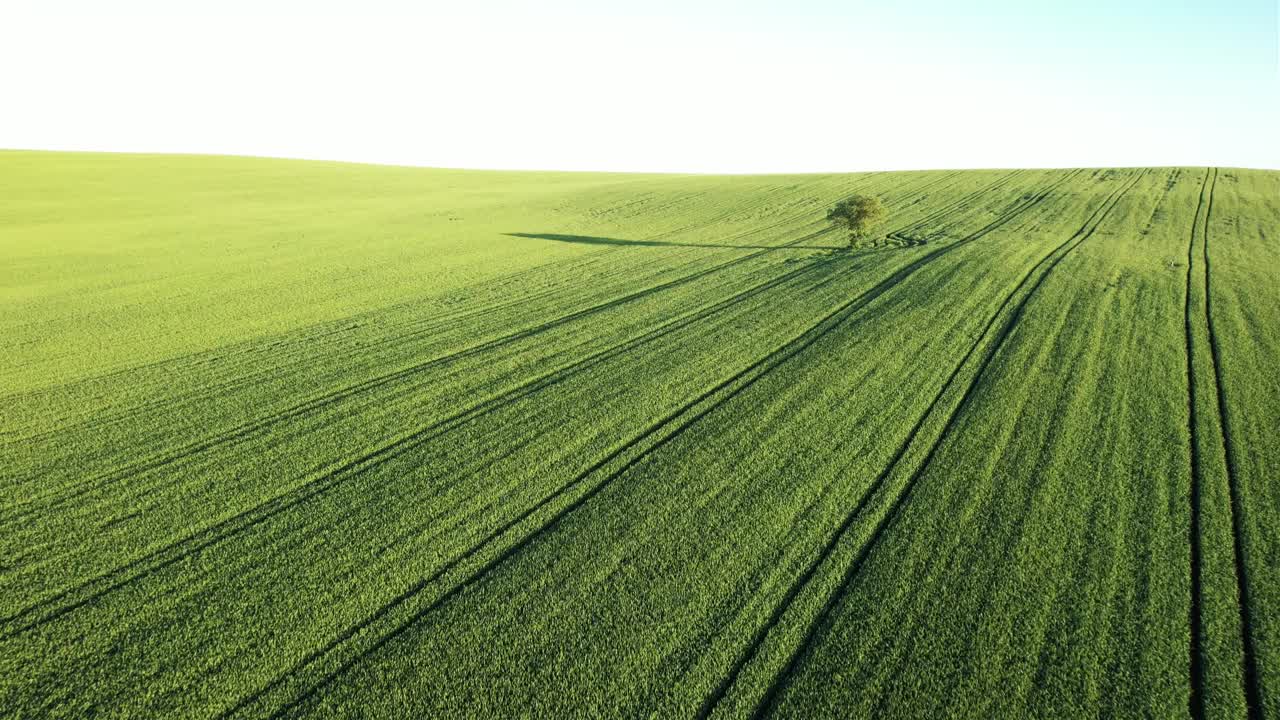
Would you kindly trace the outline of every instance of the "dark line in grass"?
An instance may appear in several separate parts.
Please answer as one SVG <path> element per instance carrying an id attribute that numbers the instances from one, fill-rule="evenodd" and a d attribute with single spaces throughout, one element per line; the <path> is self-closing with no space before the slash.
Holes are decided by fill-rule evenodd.
<path id="1" fill-rule="evenodd" d="M 974 191 L 911 223 L 889 234 L 890 236 L 911 233 L 916 231 L 925 225 L 936 221 L 947 216 L 966 205 L 974 199 L 981 197 L 1001 187 L 1026 171 L 1019 169 L 1015 169 L 983 187 Z"/>
<path id="2" fill-rule="evenodd" d="M 666 247 L 720 249 L 742 249 L 775 250 L 784 249 L 780 246 L 758 245 L 738 245 L 707 243 L 695 243 L 640 239 L 636 240 L 608 237 L 553 233 L 514 232 L 516 233 L 505 233 L 506 236 L 527 239 L 545 240 L 575 244 L 620 247 Z M 842 246 L 813 246 L 813 249 L 840 249 Z M 801 246 L 801 250 L 810 248 Z"/>
<path id="3" fill-rule="evenodd" d="M 324 494 L 382 462 L 395 458 L 418 444 L 442 435 L 458 425 L 497 410 L 530 394 L 569 377 L 571 373 L 615 356 L 624 350 L 657 338 L 795 276 L 817 265 L 812 265 L 785 274 L 754 289 L 736 294 L 695 314 L 676 319 L 644 334 L 524 384 L 462 412 L 436 422 L 323 474 L 284 494 L 255 505 L 217 523 L 21 610 L 0 620 L 1 628 L 83 592 L 93 585 L 150 564 L 149 568 L 133 574 L 15 629 L 0 630 L 0 638 L 11 637 L 58 618 L 112 591 L 236 535 L 318 495 Z M 687 276 L 610 302 L 615 304 L 694 278 Z M 695 276 L 701 276 L 760 255 L 767 251 L 760 251 L 699 272 Z M 830 231 L 820 229 L 777 247 L 785 247 L 805 242 Z M 335 392 L 324 398 L 317 408 L 340 400 Z M 412 371 L 437 363 L 438 359 L 408 369 Z M 398 377 L 408 372 L 403 370 L 390 374 Z M 593 309 L 574 314 L 581 315 Z"/>
<path id="4" fill-rule="evenodd" d="M 500 409 L 586 369 L 694 323 L 820 267 L 826 260 L 802 266 L 692 313 L 682 316 L 640 335 L 559 368 L 442 420 L 435 422 L 326 472 L 288 492 L 246 509 L 230 517 L 0 620 L 0 626 L 9 625 L 44 608 L 52 606 L 94 585 L 144 567 L 148 567 L 54 610 L 42 617 L 15 629 L 4 630 L 0 637 L 8 638 L 53 620 L 114 590 L 236 535 L 312 498 L 328 492 L 367 471 L 451 430 L 459 425 Z"/>
<path id="5" fill-rule="evenodd" d="M 941 176 L 925 183 L 906 194 L 901 198 L 896 201 L 890 206 L 892 210 L 908 207 L 917 202 L 924 197 L 934 188 L 964 174 L 964 171 L 956 171 Z"/>
<path id="6" fill-rule="evenodd" d="M 1212 362 L 1212 371 L 1215 383 L 1230 497 L 1235 566 L 1241 619 L 1245 685 L 1248 704 L 1247 715 L 1251 720 L 1262 719 L 1264 708 L 1260 674 L 1257 663 L 1257 654 L 1253 639 L 1253 627 L 1249 596 L 1249 583 L 1243 538 L 1243 503 L 1238 485 L 1238 474 L 1234 459 L 1235 449 L 1226 406 L 1225 391 L 1220 372 L 1221 356 L 1211 309 L 1209 238 L 1209 230 L 1218 173 L 1215 167 L 1209 190 L 1204 224 L 1202 249 L 1205 296 L 1204 300 L 1205 316 Z"/>
<path id="7" fill-rule="evenodd" d="M 308 414 L 365 391 L 375 389 L 410 376 L 433 365 L 460 358 L 447 355 L 388 374 L 368 379 L 330 393 L 325 393 L 271 415 L 240 424 L 203 440 L 183 446 L 177 450 L 137 461 L 127 468 L 118 469 L 89 480 L 87 486 L 56 489 L 23 502 L 26 507 L 7 517 L 0 515 L 0 524 L 23 520 L 40 512 L 59 507 L 74 499 L 142 473 L 180 461 L 200 452 L 247 439 L 275 424 Z M 798 219 L 793 215 L 761 228 L 730 234 L 727 238 L 743 237 L 778 228 Z M 914 198 L 928 188 L 963 173 L 955 172 L 907 192 L 906 198 Z M 767 247 L 768 251 L 788 248 L 822 234 L 821 229 L 795 241 Z M 172 359 L 111 372 L 99 377 L 107 377 L 172 361 Z M 709 269 L 713 271 L 756 257 L 763 253 L 754 253 Z M 158 401 L 143 403 L 133 408 L 134 414 L 163 404 Z M 541 265 L 506 276 L 506 281 L 545 267 Z M 489 312 L 521 301 L 513 301 L 474 312 Z M 864 175 L 853 187 L 858 187 L 867 179 L 882 174 L 873 172 Z M 117 414 L 106 419 L 117 423 L 129 414 Z M 415 337 L 423 332 L 417 329 L 403 337 Z M 658 239 L 680 231 L 674 230 L 657 235 Z M 490 341 L 502 344 L 507 335 Z M 470 314 L 464 313 L 452 317 L 455 321 Z M 33 506 L 47 500 L 53 501 L 40 507 Z M 733 212 L 727 212 L 716 220 L 731 216 Z M 36 439 L 54 432 L 30 436 Z M 457 353 L 469 353 L 470 347 Z M 494 349 L 483 346 L 480 351 Z"/>
<path id="8" fill-rule="evenodd" d="M 273 713 L 272 717 L 278 717 L 314 696 L 335 679 L 404 632 L 419 620 L 474 583 L 538 538 L 551 530 L 563 519 L 602 491 L 615 480 L 650 454 L 672 440 L 689 427 L 748 388 L 761 378 L 810 346 L 871 302 L 910 276 L 918 269 L 966 243 L 956 242 L 939 248 L 913 261 L 866 291 L 838 307 L 809 328 L 740 371 L 694 398 L 552 493 L 437 571 L 379 609 L 262 689 L 240 702 L 223 716 L 235 714 L 275 687 L 282 684 L 303 666 L 324 656 L 420 592 L 446 572 L 477 553 L 499 536 L 576 486 L 601 469 L 718 393 L 727 389 L 724 395 L 677 426 L 666 435 L 557 512 L 545 523 L 521 538 L 405 621 L 326 675 L 311 688 Z M 756 371 L 760 371 L 736 387 L 731 386 Z"/>
<path id="9" fill-rule="evenodd" d="M 492 312 L 521 302 L 526 298 L 514 301 L 500 303 L 473 311 L 450 315 L 443 315 L 434 319 L 434 323 L 426 325 L 427 331 L 421 328 L 413 330 L 395 338 L 396 342 L 425 334 L 430 329 L 448 322 L 455 322 L 478 313 Z M 207 350 L 181 354 L 173 357 L 115 370 L 91 377 L 78 382 L 94 381 L 125 374 L 138 370 L 153 368 L 177 361 L 190 361 L 212 352 Z M 746 237 L 777 229 L 799 220 L 808 213 L 800 212 L 780 219 L 770 224 L 729 234 L 728 239 Z M 129 409 L 133 412 L 107 415 L 103 421 L 95 420 L 91 422 L 78 424 L 80 427 L 114 423 L 138 413 L 162 405 L 157 401 L 149 401 L 134 405 Z M 704 219 L 693 225 L 669 230 L 654 236 L 654 239 L 666 237 L 695 228 L 713 226 L 743 210 L 725 210 L 711 219 Z M 509 283 L 516 278 L 535 273 L 549 267 L 565 265 L 563 261 L 559 263 L 546 263 L 521 270 L 493 279 L 493 281 Z M 371 317 L 389 308 L 383 308 L 376 311 L 370 311 L 316 325 L 317 328 L 341 325 L 358 319 Z M 885 173 L 881 172 L 872 172 L 860 175 L 852 184 L 852 188 L 860 187 L 869 180 Z M 61 430 L 50 430 L 21 438 L 27 440 L 47 437 L 58 434 Z M 786 195 L 781 191 L 776 191 L 759 201 L 756 205 L 765 205 L 768 201 L 779 195 Z M 25 504 L 57 496 L 57 492 L 50 492 L 40 497 L 25 501 Z M 413 303 L 406 302 L 388 306 L 392 308 L 411 307 Z M 8 397 L 15 398 L 38 393 L 43 391 L 32 391 Z M 108 478 L 121 471 L 100 475 L 99 478 Z M 598 259 L 603 253 L 597 253 L 585 257 Z M 785 247 L 789 244 L 781 244 L 770 248 L 779 249 Z M 331 331 L 319 335 L 319 338 L 337 331 Z M 311 400 L 323 400 L 323 395 Z M 152 462 L 157 459 L 153 457 L 146 460 Z M 386 341 L 380 341 L 372 344 L 381 344 Z M 141 460 L 133 465 L 140 466 Z M 229 432 L 234 432 L 236 428 L 232 428 Z M 148 469 L 144 467 L 140 471 Z"/>
<path id="10" fill-rule="evenodd" d="M 601 303 L 516 332 L 505 335 L 392 372 L 356 383 L 330 393 L 325 393 L 276 413 L 245 423 L 201 441 L 184 446 L 173 452 L 137 463 L 128 468 L 107 473 L 64 493 L 53 493 L 31 500 L 25 509 L 18 510 L 1 521 L 5 524 L 21 521 L 42 512 L 63 506 L 82 496 L 131 478 L 141 473 L 161 468 L 198 453 L 247 439 L 279 423 L 305 416 L 362 393 L 380 388 L 416 375 L 431 368 L 470 357 L 515 342 L 535 336 L 582 318 L 611 309 L 690 282 L 750 260 L 772 251 L 793 247 L 823 234 L 825 229 L 809 233 L 795 240 L 745 255 L 715 266 Z M 42 505 L 36 505 L 46 500 L 53 500 Z"/>
<path id="11" fill-rule="evenodd" d="M 517 238 L 545 240 L 575 244 L 620 247 L 659 247 L 755 249 L 773 250 L 784 249 L 785 246 L 759 245 L 750 245 L 710 242 L 703 243 L 670 241 L 656 238 L 633 239 L 558 233 L 512 232 L 504 235 Z M 962 173 L 958 171 L 944 174 L 904 193 L 897 205 L 914 202 L 925 195 L 929 189 Z M 807 246 L 799 249 L 820 249 L 837 250 L 844 249 L 844 244 L 834 246 Z M 1021 171 L 1016 170 L 997 181 L 1001 183 Z M 959 203 L 953 203 L 950 207 L 954 207 Z"/>
<path id="12" fill-rule="evenodd" d="M 1144 169 L 1135 179 L 1112 194 L 1078 232 L 1047 255 L 1020 281 L 1019 287 L 1026 282 L 1041 264 L 1048 261 L 1049 265 L 1014 308 L 983 356 L 971 381 L 920 464 L 908 479 L 855 558 L 806 630 L 802 641 L 790 655 L 783 667 L 775 676 L 751 714 L 753 718 L 763 717 L 773 709 L 783 688 L 793 676 L 800 662 L 812 648 L 812 643 L 820 627 L 826 623 L 835 606 L 843 596 L 886 530 L 910 496 L 916 483 L 953 427 L 955 419 L 966 406 L 990 363 L 1020 318 L 1026 305 L 1059 262 L 1090 237 L 1123 196 L 1147 173 Z M 989 322 L 982 335 L 988 332 L 1007 304 L 1018 291 L 1016 287 Z"/>
<path id="13" fill-rule="evenodd" d="M 1203 658 L 1202 557 L 1200 521 L 1202 473 L 1198 448 L 1197 411 L 1195 387 L 1194 353 L 1192 339 L 1191 299 L 1194 243 L 1211 171 L 1206 170 L 1191 228 L 1187 254 L 1186 289 L 1184 299 L 1186 374 L 1188 386 L 1188 425 L 1190 444 L 1190 508 L 1191 600 L 1189 612 L 1190 632 L 1190 675 L 1189 714 L 1195 720 L 1202 720 L 1205 715 L 1205 674 Z"/>
<path id="14" fill-rule="evenodd" d="M 927 244 L 928 239 L 912 235 L 933 224 L 944 222 L 958 209 L 965 206 L 973 199 L 989 193 L 1007 184 L 1012 178 L 1025 172 L 1024 170 L 1016 170 L 1003 176 L 991 184 L 960 199 L 939 211 L 913 223 L 906 227 L 887 233 L 886 237 L 892 240 L 896 240 L 910 246 Z M 1083 173 L 1084 169 L 1076 169 L 1065 173 L 1060 179 L 1051 183 L 1050 188 L 1055 188 L 1067 179 Z M 1025 195 L 1014 200 L 1009 207 L 1016 208 L 1030 199 L 1034 199 L 1034 194 L 1030 198 Z M 1006 208 L 1002 213 L 1006 213 L 1010 210 Z"/>
<path id="15" fill-rule="evenodd" d="M 876 493 L 911 444 L 928 417 L 981 341 L 987 331 L 1004 307 L 1042 260 L 1033 267 L 1001 304 L 983 331 L 953 370 L 925 411 L 918 419 L 885 468 L 859 500 L 853 511 L 849 513 L 819 553 L 775 607 L 765 625 L 759 628 L 732 666 L 729 672 L 700 706 L 698 718 L 706 718 L 722 700 L 747 664 L 755 657 L 770 631 L 780 622 L 783 614 L 834 550 L 840 539 Z M 960 242 L 969 242 L 988 234 L 1046 198 L 1056 187 L 1077 174 L 1069 173 L 1029 201 L 1024 201 L 1009 214 L 1001 217 Z"/>
<path id="16" fill-rule="evenodd" d="M 154 368 L 177 361 L 191 360 L 209 354 L 209 349 L 182 353 L 163 359 L 106 371 L 77 381 L 101 380 L 126 374 L 136 371 Z M 774 190 L 770 195 L 763 196 L 759 202 L 754 205 L 722 211 L 720 215 L 700 221 L 694 225 L 676 228 L 657 234 L 655 238 L 666 237 L 690 229 L 710 226 L 751 208 L 766 204 L 767 200 L 786 193 Z M 509 282 L 517 278 L 560 264 L 560 262 L 551 262 L 522 269 L 491 279 L 496 282 Z M 366 317 L 388 308 L 380 308 L 368 312 L 316 324 L 315 327 L 341 324 L 355 318 Z M 872 178 L 887 174 L 885 170 L 858 174 L 852 181 L 851 187 L 859 187 Z M 37 389 L 6 396 L 5 399 L 18 398 L 43 392 L 48 389 Z M 764 229 L 770 229 L 779 227 L 801 216 L 798 213 L 795 217 L 785 218 Z M 761 232 L 761 228 L 755 228 L 746 232 L 736 233 L 730 237 L 740 237 Z M 413 306 L 411 302 L 392 304 L 389 308 Z"/>
<path id="17" fill-rule="evenodd" d="M 291 331 L 211 349 L 189 352 L 76 380 L 63 387 L 72 387 L 168 365 L 196 362 L 216 353 L 218 360 L 231 360 L 231 367 L 241 358 L 284 344 L 292 345 L 300 341 L 294 334 L 303 333 L 301 340 L 306 342 L 343 333 L 351 325 L 375 320 L 385 313 L 420 308 L 423 301 L 403 301 L 308 325 Z M 441 327 L 462 322 L 480 315 L 490 314 L 549 296 L 566 285 L 562 284 L 517 297 L 507 297 L 487 305 L 447 310 L 418 322 L 403 324 L 401 334 L 369 341 L 361 349 L 366 349 L 396 343 L 429 334 Z M 103 413 L 25 436 L 21 440 L 30 441 L 59 436 L 71 427 L 82 430 L 103 426 L 112 426 L 135 415 L 144 413 L 171 403 L 168 398 L 155 398 L 135 403 L 118 412 Z M 519 278 L 553 269 L 562 271 L 597 262 L 603 253 L 595 253 L 567 260 L 563 259 L 537 264 L 489 279 L 488 285 L 511 285 Z M 248 376 L 241 375 L 203 389 L 208 395 L 230 387 Z M 49 387 L 8 396 L 14 398 L 38 395 L 49 392 Z M 187 401 L 195 401 L 201 395 L 191 395 Z M 43 498 L 53 497 L 54 493 L 46 493 Z M 107 478 L 115 472 L 98 476 Z"/>
<path id="18" fill-rule="evenodd" d="M 924 223 L 947 217 L 961 209 L 973 199 L 993 190 L 1005 184 L 1014 177 L 1024 172 L 1023 170 L 1014 170 L 980 189 L 967 194 L 922 218 L 887 232 L 884 237 L 900 240 L 909 246 L 917 246 L 925 244 L 917 239 L 904 234 L 918 227 Z M 976 232 L 985 234 L 996 228 L 989 225 Z M 1016 209 L 1013 214 L 1019 214 L 1030 206 L 1022 207 L 1015 205 Z M 1046 191 L 1061 183 L 1061 180 L 1050 185 Z M 1027 203 L 1027 199 L 1023 198 L 1018 201 L 1018 205 Z M 956 242 L 963 242 L 970 238 L 965 237 Z M 1003 224 L 1000 217 L 996 222 Z M 1040 196 L 1035 202 L 1044 199 Z"/>

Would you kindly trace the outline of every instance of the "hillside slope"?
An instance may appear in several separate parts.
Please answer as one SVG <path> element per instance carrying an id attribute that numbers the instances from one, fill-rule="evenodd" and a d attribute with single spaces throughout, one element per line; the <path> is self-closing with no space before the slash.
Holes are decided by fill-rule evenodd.
<path id="1" fill-rule="evenodd" d="M 501 716 L 1280 717 L 1280 172 L 1201 168 L 963 171 L 736 177 L 454 171 L 235 158 L 0 152 L 0 706 L 19 716 L 497 715 Z M 881 244 L 847 253 L 822 220 L 826 207 L 851 191 L 881 195 L 891 212 Z"/>

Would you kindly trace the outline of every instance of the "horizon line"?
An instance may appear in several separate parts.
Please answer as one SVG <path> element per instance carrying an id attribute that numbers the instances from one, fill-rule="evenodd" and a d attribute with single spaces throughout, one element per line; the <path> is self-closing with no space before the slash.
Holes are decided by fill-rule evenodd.
<path id="1" fill-rule="evenodd" d="M 743 171 L 619 170 L 545 168 L 529 167 L 499 167 L 453 166 L 415 163 L 327 158 L 322 157 L 221 152 L 114 150 L 71 148 L 32 148 L 0 147 L 0 153 L 31 153 L 209 158 L 285 161 L 447 171 L 512 173 L 516 172 L 613 175 L 689 176 L 741 176 L 831 175 L 912 172 L 1030 170 L 1212 168 L 1274 172 L 1280 172 L 1280 167 L 1203 164 L 1109 165 L 1045 165 L 887 168 L 848 170 Z"/>

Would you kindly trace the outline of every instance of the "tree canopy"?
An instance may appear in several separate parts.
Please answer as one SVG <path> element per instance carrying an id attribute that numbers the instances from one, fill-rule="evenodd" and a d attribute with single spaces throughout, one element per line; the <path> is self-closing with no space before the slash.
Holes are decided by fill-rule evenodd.
<path id="1" fill-rule="evenodd" d="M 839 202 L 828 211 L 827 218 L 832 223 L 848 232 L 851 246 L 860 238 L 866 236 L 887 217 L 887 210 L 878 197 L 864 195 L 853 195 Z"/>

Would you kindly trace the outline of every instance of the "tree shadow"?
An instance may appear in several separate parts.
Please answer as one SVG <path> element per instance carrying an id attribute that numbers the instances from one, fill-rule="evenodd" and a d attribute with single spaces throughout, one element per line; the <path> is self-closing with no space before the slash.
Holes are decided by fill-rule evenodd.
<path id="1" fill-rule="evenodd" d="M 635 240 L 590 236 L 544 233 L 506 233 L 507 236 L 523 238 L 592 245 L 644 247 L 682 247 L 732 249 L 795 250 L 837 250 L 842 248 L 835 246 L 803 245 L 782 246 L 774 245 L 753 245 L 673 242 L 650 240 Z"/>

